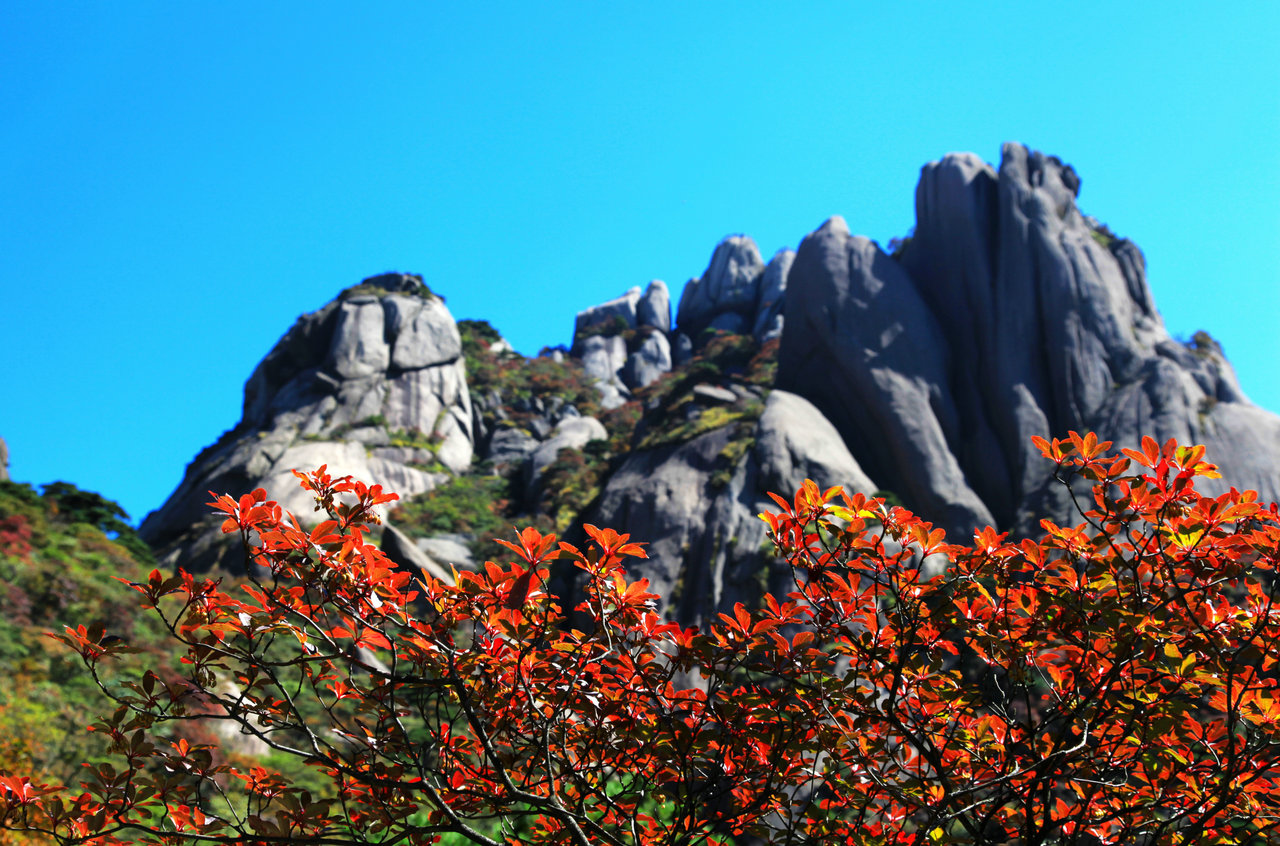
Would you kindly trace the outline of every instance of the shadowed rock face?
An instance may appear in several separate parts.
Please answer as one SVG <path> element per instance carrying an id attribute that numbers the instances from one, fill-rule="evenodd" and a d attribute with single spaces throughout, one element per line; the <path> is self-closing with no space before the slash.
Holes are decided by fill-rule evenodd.
<path id="1" fill-rule="evenodd" d="M 247 491 L 262 486 L 303 521 L 313 514 L 313 505 L 290 474 L 293 468 L 312 469 L 326 463 L 332 476 L 348 474 L 406 496 L 428 491 L 449 474 L 467 469 L 472 457 L 472 415 L 458 330 L 443 301 L 429 292 L 417 276 L 390 274 L 367 279 L 317 311 L 301 317 L 257 367 L 246 385 L 243 421 L 193 460 L 176 492 L 143 522 L 140 533 L 167 561 L 181 556 L 185 567 L 203 570 L 233 553 L 210 526 L 207 491 Z"/>
<path id="2" fill-rule="evenodd" d="M 946 526 L 970 526 L 992 522 L 988 510 L 970 487 L 953 453 L 961 438 L 961 427 L 951 386 L 951 350 L 942 341 L 942 328 L 910 276 L 875 244 L 862 236 L 851 236 L 842 218 L 834 217 L 802 242 L 790 272 L 778 372 L 779 386 L 808 398 L 829 417 L 860 464 L 890 490 Z"/>
<path id="3" fill-rule="evenodd" d="M 971 154 L 953 154 L 924 167 L 916 194 L 917 228 L 896 262 L 865 239 L 853 238 L 837 217 L 803 241 L 788 277 L 778 384 L 809 398 L 830 417 L 863 467 L 926 516 L 964 537 L 977 521 L 1033 532 L 1041 515 L 1070 516 L 1064 492 L 1056 489 L 1029 438 L 1092 429 L 1117 443 L 1136 444 L 1143 435 L 1202 443 L 1233 484 L 1257 488 L 1265 499 L 1280 496 L 1280 418 L 1249 405 L 1216 344 L 1200 336 L 1191 347 L 1170 339 L 1152 300 L 1140 250 L 1080 213 L 1075 203 L 1081 180 L 1058 159 L 1007 143 L 998 172 Z"/>

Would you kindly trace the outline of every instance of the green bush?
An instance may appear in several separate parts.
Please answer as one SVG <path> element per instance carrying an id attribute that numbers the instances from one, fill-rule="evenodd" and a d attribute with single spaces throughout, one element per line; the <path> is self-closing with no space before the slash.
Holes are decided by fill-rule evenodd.
<path id="1" fill-rule="evenodd" d="M 1090 234 L 1095 241 L 1104 248 L 1110 251 L 1122 240 L 1117 237 L 1104 225 L 1100 225 L 1099 227 L 1090 229 Z"/>
<path id="2" fill-rule="evenodd" d="M 469 474 L 456 476 L 432 490 L 406 499 L 392 513 L 391 521 L 406 534 L 420 537 L 444 533 L 460 533 L 473 535 L 472 553 L 481 559 L 493 557 L 501 547 L 491 542 L 494 537 L 506 537 L 510 532 L 510 520 L 507 513 L 510 503 L 509 481 L 501 477 Z"/>
<path id="3" fill-rule="evenodd" d="M 0 769 L 34 771 L 52 780 L 73 781 L 80 771 L 72 762 L 100 759 L 106 749 L 102 737 L 84 731 L 84 715 L 100 708 L 101 693 L 75 654 L 45 634 L 65 627 L 101 623 L 135 650 L 163 656 L 168 650 L 166 634 L 152 616 L 142 612 L 132 589 L 118 579 L 141 581 L 154 565 L 151 553 L 127 522 L 127 513 L 114 501 L 64 482 L 46 484 L 41 496 L 29 485 L 0 481 L 0 664 Z"/>
<path id="4" fill-rule="evenodd" d="M 412 291 L 392 290 L 380 285 L 369 282 L 363 282 L 347 288 L 340 293 L 338 299 L 344 301 L 360 296 L 370 296 L 381 297 L 393 293 L 408 293 L 426 299 L 438 299 L 443 303 L 445 298 L 435 293 L 423 281 L 421 276 L 412 273 L 409 277 L 418 283 Z"/>

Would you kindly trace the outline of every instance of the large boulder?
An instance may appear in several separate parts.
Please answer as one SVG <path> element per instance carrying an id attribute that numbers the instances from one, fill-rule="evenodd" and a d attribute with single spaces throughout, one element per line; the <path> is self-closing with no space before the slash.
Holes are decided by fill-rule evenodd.
<path id="1" fill-rule="evenodd" d="M 991 514 L 971 488 L 954 454 L 961 428 L 950 386 L 951 357 L 938 322 L 907 273 L 867 237 L 852 236 L 843 219 L 835 216 L 802 242 L 788 277 L 785 319 L 779 354 L 778 386 L 809 398 L 834 424 L 858 462 L 910 506 L 952 531 L 992 523 Z"/>
<path id="2" fill-rule="evenodd" d="M 644 327 L 650 327 L 665 333 L 671 330 L 671 311 L 669 290 L 664 282 L 660 280 L 652 280 L 637 305 L 636 316 L 638 325 Z"/>
<path id="3" fill-rule="evenodd" d="M 458 330 L 444 303 L 424 286 L 419 276 L 388 274 L 365 280 L 319 310 L 301 317 L 260 363 L 246 384 L 243 421 L 195 458 L 174 494 L 144 520 L 139 533 L 169 562 L 180 561 L 191 570 L 232 563 L 239 553 L 220 538 L 208 517 L 208 492 L 243 492 L 262 486 L 304 522 L 315 518 L 313 501 L 298 485 L 291 471 L 327 465 L 332 476 L 349 475 L 396 492 L 403 498 L 427 491 L 444 479 L 469 467 L 473 451 L 473 418 Z"/>
<path id="4" fill-rule="evenodd" d="M 587 522 L 617 528 L 646 543 L 648 558 L 637 564 L 637 574 L 651 580 L 653 591 L 668 600 L 670 612 L 679 620 L 693 623 L 708 620 L 737 602 L 758 603 L 765 590 L 786 593 L 789 575 L 776 561 L 758 513 L 777 508 L 767 493 L 792 494 L 808 477 L 823 486 L 842 485 L 850 492 L 870 493 L 877 489 L 845 447 L 837 431 L 811 402 L 777 389 L 769 395 L 759 419 L 749 426 L 727 425 L 699 435 L 685 442 L 632 452 L 610 478 Z"/>
<path id="5" fill-rule="evenodd" d="M 807 478 L 825 486 L 839 484 L 849 492 L 874 493 L 877 487 L 848 450 L 835 427 L 812 403 L 800 396 L 783 390 L 775 390 L 770 393 L 757 426 L 753 457 L 760 467 L 760 482 L 770 491 L 790 498 Z"/>

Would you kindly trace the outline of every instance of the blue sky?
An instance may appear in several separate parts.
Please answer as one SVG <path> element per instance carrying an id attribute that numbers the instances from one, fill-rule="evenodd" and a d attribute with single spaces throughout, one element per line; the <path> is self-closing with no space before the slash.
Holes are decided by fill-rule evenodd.
<path id="1" fill-rule="evenodd" d="M 754 236 L 766 256 L 800 240 L 833 213 L 882 243 L 910 228 L 919 167 L 949 151 L 969 150 L 995 162 L 1002 141 L 1017 140 L 1073 163 L 1083 180 L 1080 206 L 1144 248 L 1155 299 L 1175 336 L 1206 329 L 1220 340 L 1254 402 L 1280 412 L 1280 59 L 1280 4 L 1111 4 L 880 4 L 377 4 L 354 11 L 331 4 L 5 3 L 0 10 L 0 283 L 7 368 L 0 431 L 9 444 L 13 478 L 38 483 L 64 479 L 115 498 L 137 519 L 164 501 L 193 455 L 238 421 L 244 380 L 294 319 L 365 276 L 392 269 L 422 273 L 458 318 L 487 318 L 526 354 L 570 339 L 574 312 L 661 277 L 675 290 L 702 271 L 718 239 L 738 231 Z"/>

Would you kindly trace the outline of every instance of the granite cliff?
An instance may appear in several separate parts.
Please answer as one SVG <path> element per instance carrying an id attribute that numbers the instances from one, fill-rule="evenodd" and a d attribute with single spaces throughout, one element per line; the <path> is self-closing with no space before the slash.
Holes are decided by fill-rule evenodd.
<path id="1" fill-rule="evenodd" d="M 457 325 L 441 299 L 424 286 L 419 276 L 387 274 L 366 279 L 317 311 L 302 316 L 258 365 L 246 384 L 242 421 L 194 459 L 175 493 L 143 521 L 140 534 L 161 553 L 162 561 L 199 569 L 238 562 L 238 552 L 220 538 L 206 507 L 207 491 L 246 491 L 261 486 L 304 520 L 314 507 L 291 475 L 291 468 L 313 468 L 326 463 L 336 472 L 383 484 L 407 497 L 433 489 L 441 480 L 470 468 L 473 450 L 472 413 Z"/>
<path id="2" fill-rule="evenodd" d="M 192 462 L 180 487 L 140 530 L 165 562 L 193 567 L 231 566 L 237 554 L 204 516 L 205 491 L 266 488 L 304 519 L 311 515 L 288 470 L 324 464 L 402 493 L 383 543 L 398 560 L 439 573 L 495 552 L 489 537 L 530 522 L 572 536 L 583 521 L 612 526 L 650 544 L 645 572 L 678 618 L 693 621 L 782 584 L 756 513 L 769 506 L 767 491 L 791 492 L 805 479 L 890 495 L 962 538 L 978 524 L 1032 534 L 1041 516 L 1072 519 L 1069 496 L 1030 445 L 1030 437 L 1090 429 L 1125 445 L 1147 435 L 1203 444 L 1230 483 L 1280 500 L 1280 418 L 1249 403 L 1215 341 L 1203 332 L 1184 342 L 1170 337 L 1154 305 L 1140 249 L 1077 208 L 1080 177 L 1059 159 L 1008 143 L 998 169 L 971 154 L 952 154 L 924 166 L 916 193 L 917 227 L 890 252 L 851 231 L 839 216 L 766 262 L 750 237 L 733 235 L 716 246 L 705 272 L 685 285 L 672 321 L 670 290 L 659 280 L 576 315 L 572 344 L 526 359 L 484 321 L 456 321 L 418 276 L 373 276 L 297 322 L 264 359 L 246 384 L 243 420 Z"/>

